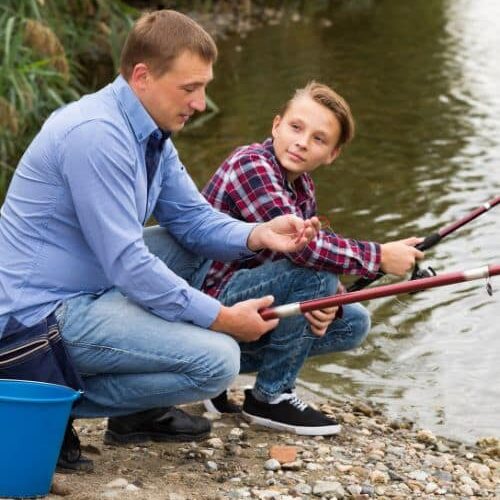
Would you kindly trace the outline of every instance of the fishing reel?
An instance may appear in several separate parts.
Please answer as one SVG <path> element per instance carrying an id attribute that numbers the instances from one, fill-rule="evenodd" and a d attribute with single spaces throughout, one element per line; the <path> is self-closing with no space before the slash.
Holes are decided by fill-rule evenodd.
<path id="1" fill-rule="evenodd" d="M 416 264 L 411 275 L 410 280 L 413 280 L 425 278 L 436 276 L 437 274 L 433 268 L 429 266 L 429 267 L 425 268 L 421 268 Z"/>

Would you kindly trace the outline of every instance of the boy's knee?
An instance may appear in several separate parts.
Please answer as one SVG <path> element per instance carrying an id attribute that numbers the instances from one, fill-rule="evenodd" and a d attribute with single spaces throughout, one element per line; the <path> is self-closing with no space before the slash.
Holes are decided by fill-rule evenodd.
<path id="1" fill-rule="evenodd" d="M 353 338 L 355 339 L 355 347 L 359 346 L 366 338 L 370 330 L 371 326 L 371 319 L 370 314 L 367 309 L 359 304 L 353 304 L 354 313 L 350 321 L 353 334 Z"/>

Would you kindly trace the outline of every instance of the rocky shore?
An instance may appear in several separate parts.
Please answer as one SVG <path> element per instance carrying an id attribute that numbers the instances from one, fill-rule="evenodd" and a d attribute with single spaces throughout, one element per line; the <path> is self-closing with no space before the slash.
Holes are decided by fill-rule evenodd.
<path id="1" fill-rule="evenodd" d="M 484 438 L 474 445 L 467 445 L 440 438 L 428 430 L 415 428 L 409 421 L 392 421 L 367 402 L 343 403 L 328 401 L 316 405 L 324 412 L 334 416 L 342 423 L 343 429 L 339 435 L 331 437 L 306 437 L 277 432 L 249 425 L 241 416 L 226 416 L 219 418 L 212 414 L 204 414 L 213 420 L 213 432 L 207 440 L 197 443 L 153 443 L 143 446 L 116 447 L 104 445 L 102 439 L 106 423 L 105 419 L 76 421 L 85 454 L 94 459 L 96 471 L 90 474 L 55 475 L 50 499 L 56 500 L 62 497 L 78 500 L 111 499 L 187 500 L 196 499 L 319 499 L 500 498 L 500 441 L 496 438 Z M 201 404 L 187 406 L 188 410 L 198 414 L 204 413 Z M 231 390 L 233 400 L 242 400 L 242 389 Z"/>

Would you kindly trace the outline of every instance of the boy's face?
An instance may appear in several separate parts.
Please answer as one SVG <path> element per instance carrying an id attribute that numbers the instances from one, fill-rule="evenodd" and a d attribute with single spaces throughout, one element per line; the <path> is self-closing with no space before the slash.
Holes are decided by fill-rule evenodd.
<path id="1" fill-rule="evenodd" d="M 279 161 L 286 171 L 288 180 L 292 182 L 303 173 L 311 172 L 321 165 L 331 164 L 341 151 L 337 145 L 341 132 L 340 122 L 329 109 L 313 100 L 310 96 L 304 95 L 293 100 L 283 116 L 276 116 L 273 122 L 272 133 L 274 150 Z"/>

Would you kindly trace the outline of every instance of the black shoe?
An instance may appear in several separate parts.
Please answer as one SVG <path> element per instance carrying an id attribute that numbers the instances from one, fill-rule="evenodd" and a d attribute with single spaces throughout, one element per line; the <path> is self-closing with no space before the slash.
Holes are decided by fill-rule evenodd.
<path id="1" fill-rule="evenodd" d="M 250 422 L 267 427 L 275 429 L 294 433 L 302 435 L 331 435 L 336 434 L 341 430 L 341 426 L 335 420 L 312 408 L 298 398 L 295 393 L 282 393 L 275 403 L 268 403 L 257 400 L 253 395 L 251 388 L 245 391 L 245 398 L 243 406 L 243 414 Z"/>
<path id="2" fill-rule="evenodd" d="M 224 391 L 216 397 L 208 400 L 204 400 L 203 403 L 207 411 L 211 412 L 219 415 L 223 413 L 233 413 L 231 414 L 241 413 L 241 407 L 229 401 L 227 391 Z"/>
<path id="3" fill-rule="evenodd" d="M 80 441 L 76 432 L 73 426 L 73 419 L 70 419 L 67 425 L 61 449 L 55 470 L 60 473 L 83 472 L 92 472 L 94 469 L 94 465 L 92 460 L 82 456 Z"/>
<path id="4" fill-rule="evenodd" d="M 151 440 L 160 442 L 171 441 L 181 442 L 201 440 L 209 435 L 211 428 L 210 422 L 204 417 L 190 415 L 175 407 L 157 408 L 125 416 L 108 418 L 108 426 L 104 438 L 105 444 L 145 443 Z"/>

